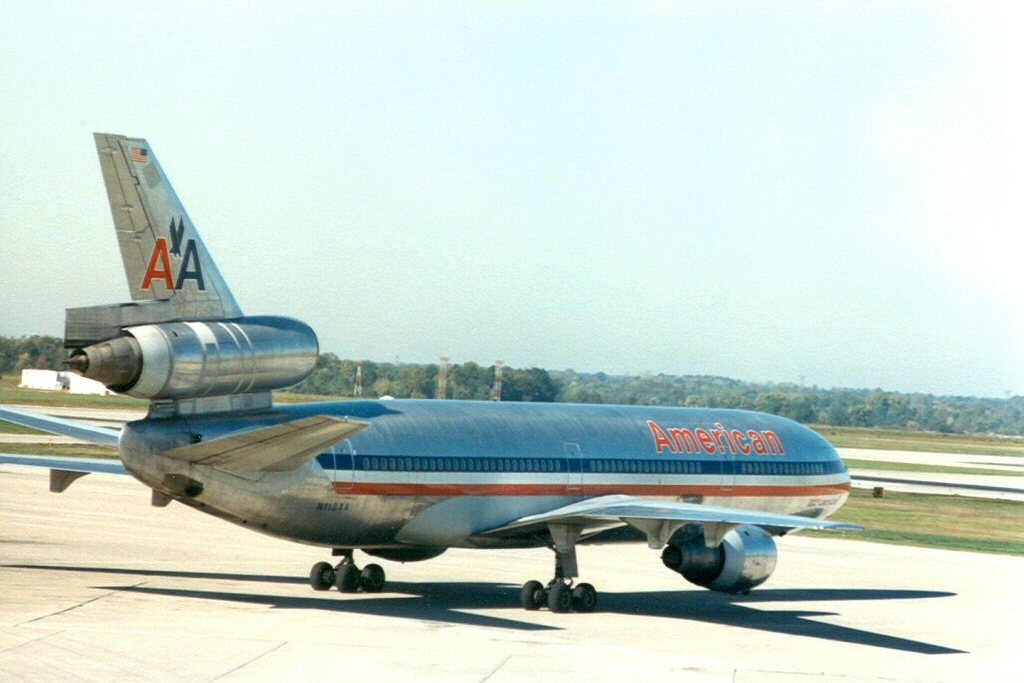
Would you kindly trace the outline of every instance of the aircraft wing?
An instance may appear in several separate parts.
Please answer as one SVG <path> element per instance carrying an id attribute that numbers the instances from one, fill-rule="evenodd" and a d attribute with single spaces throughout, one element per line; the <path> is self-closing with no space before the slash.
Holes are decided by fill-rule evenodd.
<path id="1" fill-rule="evenodd" d="M 122 462 L 115 458 L 86 458 L 0 453 L 0 464 L 9 464 L 57 469 L 62 471 L 82 473 L 128 474 Z"/>
<path id="2" fill-rule="evenodd" d="M 324 415 L 318 415 L 272 426 L 237 433 L 208 441 L 177 448 L 163 452 L 164 456 L 194 463 L 222 468 L 240 468 L 276 472 L 281 472 L 293 470 L 331 446 L 347 438 L 369 424 L 364 422 Z"/>
<path id="3" fill-rule="evenodd" d="M 11 464 L 23 466 L 50 468 L 50 492 L 60 493 L 67 489 L 74 481 L 91 473 L 119 474 L 124 475 L 128 473 L 122 462 L 114 458 L 85 458 L 30 455 L 0 453 L 0 464 Z"/>
<path id="4" fill-rule="evenodd" d="M 0 406 L 0 419 L 24 426 L 97 444 L 116 448 L 118 446 L 119 430 L 89 425 L 74 421 L 12 408 L 7 406 Z"/>
<path id="5" fill-rule="evenodd" d="M 826 529 L 860 531 L 864 528 L 855 524 L 798 516 L 672 501 L 651 500 L 625 495 L 609 495 L 584 500 L 546 512 L 523 517 L 500 527 L 477 534 L 478 536 L 511 537 L 546 532 L 553 524 L 578 528 L 584 535 L 624 524 L 628 524 L 648 534 L 650 541 L 666 542 L 671 533 L 686 523 L 704 523 L 706 528 L 728 529 L 735 526 L 747 524 L 774 529 Z"/>
<path id="6" fill-rule="evenodd" d="M 0 463 L 50 468 L 50 491 L 58 493 L 62 492 L 76 480 L 90 473 L 128 474 L 121 461 L 114 458 L 84 458 L 52 456 L 9 454 L 0 454 Z M 21 425 L 109 447 L 118 447 L 119 430 L 94 426 L 51 416 L 0 406 L 0 419 Z"/>

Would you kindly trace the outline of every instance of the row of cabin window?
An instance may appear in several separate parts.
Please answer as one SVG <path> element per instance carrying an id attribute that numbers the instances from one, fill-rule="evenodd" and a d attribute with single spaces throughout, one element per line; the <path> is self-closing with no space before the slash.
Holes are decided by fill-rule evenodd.
<path id="1" fill-rule="evenodd" d="M 447 471 L 478 472 L 535 472 L 546 473 L 563 471 L 562 461 L 555 459 L 518 459 L 472 458 L 459 459 L 453 458 L 405 457 L 370 457 L 362 457 L 362 469 L 386 471 L 426 471 L 430 472 Z"/>
<path id="2" fill-rule="evenodd" d="M 663 460 L 604 460 L 596 459 L 588 461 L 588 471 L 595 473 L 628 473 L 659 474 L 700 474 L 703 470 L 701 461 Z"/>
<path id="3" fill-rule="evenodd" d="M 794 475 L 815 475 L 828 473 L 824 464 L 820 463 L 779 462 L 756 462 L 754 463 L 742 463 L 740 471 L 741 474 L 771 474 Z"/>
<path id="4" fill-rule="evenodd" d="M 685 474 L 716 474 L 721 472 L 720 462 L 714 463 L 716 467 L 706 471 L 700 461 L 661 460 L 590 460 L 588 471 L 598 473 Z M 740 473 L 747 474 L 812 475 L 828 473 L 823 463 L 780 462 L 759 462 L 757 463 L 742 463 Z"/>
<path id="5" fill-rule="evenodd" d="M 449 471 L 551 473 L 564 471 L 562 460 L 553 459 L 443 458 L 413 457 L 382 457 L 370 456 L 361 458 L 361 469 L 379 471 Z M 703 471 L 701 462 L 677 460 L 611 460 L 595 459 L 587 461 L 587 471 L 594 473 L 690 474 L 699 474 Z M 813 475 L 828 473 L 823 463 L 765 462 L 753 463 L 741 463 L 740 474 L 751 474 Z"/>

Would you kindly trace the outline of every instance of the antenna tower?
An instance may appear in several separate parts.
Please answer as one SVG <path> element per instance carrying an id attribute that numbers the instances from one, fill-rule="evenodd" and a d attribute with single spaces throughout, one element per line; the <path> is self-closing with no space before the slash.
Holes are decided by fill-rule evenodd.
<path id="1" fill-rule="evenodd" d="M 495 373 L 494 384 L 492 394 L 492 401 L 501 401 L 502 383 L 502 373 L 504 365 L 504 361 L 500 360 L 496 360 L 494 365 L 495 369 Z"/>
<path id="2" fill-rule="evenodd" d="M 439 399 L 445 399 L 447 394 L 447 376 L 449 364 L 449 357 L 443 355 L 440 359 L 440 363 L 438 369 L 438 374 L 436 398 Z"/>

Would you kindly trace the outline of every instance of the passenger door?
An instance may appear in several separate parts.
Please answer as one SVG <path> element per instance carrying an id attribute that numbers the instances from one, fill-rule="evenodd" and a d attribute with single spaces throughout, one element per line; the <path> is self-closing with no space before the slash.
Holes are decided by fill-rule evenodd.
<path id="1" fill-rule="evenodd" d="M 354 460 L 355 454 L 350 440 L 346 440 L 332 446 L 331 451 L 333 458 L 334 467 L 331 471 L 331 478 L 336 491 L 346 491 L 352 489 L 354 480 Z"/>
<path id="2" fill-rule="evenodd" d="M 576 442 L 566 442 L 563 445 L 567 465 L 566 492 L 572 495 L 582 495 L 583 491 L 583 460 L 581 446 Z"/>

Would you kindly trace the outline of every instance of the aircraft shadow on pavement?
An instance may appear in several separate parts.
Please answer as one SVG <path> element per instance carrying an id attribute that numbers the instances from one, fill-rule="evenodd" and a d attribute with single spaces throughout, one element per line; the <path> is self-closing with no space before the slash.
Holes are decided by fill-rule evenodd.
<path id="1" fill-rule="evenodd" d="M 791 609 L 758 609 L 757 603 L 781 603 L 915 600 L 951 597 L 956 593 L 936 591 L 865 589 L 783 589 L 761 588 L 749 595 L 727 595 L 686 586 L 677 591 L 600 592 L 597 612 L 696 621 L 923 654 L 952 654 L 964 651 L 933 644 L 819 621 L 815 618 L 837 616 L 838 612 Z M 519 586 L 481 582 L 435 582 L 413 583 L 389 581 L 383 593 L 340 594 L 334 591 L 300 596 L 253 592 L 234 587 L 210 588 L 163 587 L 145 582 L 126 586 L 96 586 L 104 589 L 154 595 L 266 605 L 273 608 L 335 611 L 527 631 L 554 630 L 572 627 L 573 615 L 561 615 L 565 624 L 554 625 L 531 622 L 519 606 Z M 144 579 L 170 578 L 203 581 L 220 581 L 308 586 L 305 577 L 235 573 L 199 572 L 156 569 L 9 564 L 0 566 L 23 569 L 128 576 Z M 472 612 L 485 609 L 514 610 L 520 618 L 497 617 Z"/>
<path id="2" fill-rule="evenodd" d="M 151 579 L 167 578 L 195 580 L 202 583 L 203 588 L 162 587 L 144 582 L 131 585 L 98 585 L 94 587 L 107 590 L 176 597 L 223 601 L 244 604 L 262 604 L 274 608 L 319 610 L 369 614 L 447 623 L 529 631 L 556 630 L 560 627 L 521 620 L 483 615 L 463 610 L 518 608 L 519 588 L 490 583 L 405 583 L 389 581 L 384 591 L 372 594 L 361 593 L 341 594 L 334 590 L 320 593 L 312 591 L 305 577 L 249 574 L 105 567 L 5 564 L 0 567 L 58 572 L 89 573 Z M 304 586 L 306 593 L 301 596 L 253 592 L 240 588 L 223 586 L 219 591 L 208 586 L 210 581 Z"/>
<path id="3" fill-rule="evenodd" d="M 957 654 L 965 651 L 943 646 L 820 621 L 815 618 L 839 616 L 839 612 L 790 609 L 759 609 L 748 605 L 752 603 L 811 603 L 857 601 L 897 601 L 952 597 L 955 593 L 938 591 L 863 589 L 782 589 L 760 588 L 748 595 L 727 595 L 699 589 L 657 592 L 601 593 L 599 607 L 601 611 L 628 614 L 639 614 L 655 617 L 698 620 L 704 622 L 876 647 L 922 654 Z"/>

